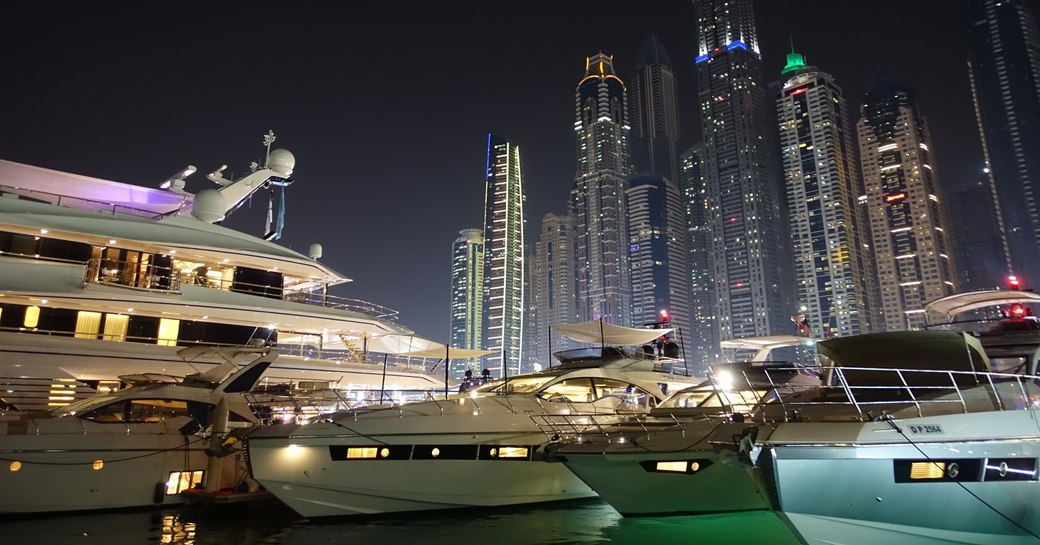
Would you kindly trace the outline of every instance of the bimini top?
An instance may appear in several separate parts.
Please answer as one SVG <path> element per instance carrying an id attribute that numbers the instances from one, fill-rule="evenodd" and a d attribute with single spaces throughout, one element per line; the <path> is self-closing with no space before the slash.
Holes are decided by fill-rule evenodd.
<path id="1" fill-rule="evenodd" d="M 1040 294 L 1030 291 L 1008 290 L 984 290 L 950 295 L 930 302 L 925 305 L 925 311 L 940 313 L 951 319 L 956 315 L 982 308 L 1018 303 L 1040 303 Z"/>
<path id="2" fill-rule="evenodd" d="M 781 348 L 802 346 L 810 349 L 818 342 L 816 338 L 792 335 L 774 335 L 770 336 L 759 336 L 725 340 L 720 342 L 720 349 L 736 351 L 741 350 L 756 350 L 750 361 L 764 361 L 768 359 L 772 351 Z"/>
<path id="3" fill-rule="evenodd" d="M 574 324 L 562 324 L 551 326 L 564 335 L 575 341 L 583 343 L 591 343 L 603 345 L 624 345 L 629 346 L 642 345 L 650 342 L 673 331 L 673 328 L 653 329 L 631 328 L 610 324 L 600 319 Z"/>

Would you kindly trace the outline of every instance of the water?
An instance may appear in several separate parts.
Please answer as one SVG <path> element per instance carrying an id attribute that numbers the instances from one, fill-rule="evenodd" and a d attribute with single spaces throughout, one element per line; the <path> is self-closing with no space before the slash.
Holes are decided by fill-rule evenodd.
<path id="1" fill-rule="evenodd" d="M 190 545 L 367 545 L 458 545 L 481 544 L 568 545 L 623 544 L 746 545 L 750 544 L 795 545 L 798 541 L 779 519 L 771 512 L 750 512 L 721 515 L 623 518 L 603 501 L 594 500 L 547 507 L 501 510 L 472 510 L 395 516 L 364 520 L 348 518 L 304 520 L 276 502 L 241 505 L 214 505 L 155 511 L 140 511 L 0 521 L 4 545 L 54 544 L 113 545 L 169 544 Z"/>

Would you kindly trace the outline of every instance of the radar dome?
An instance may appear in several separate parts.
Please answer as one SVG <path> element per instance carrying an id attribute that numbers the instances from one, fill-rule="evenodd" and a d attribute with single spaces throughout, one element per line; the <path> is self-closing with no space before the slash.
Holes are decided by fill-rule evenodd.
<path id="1" fill-rule="evenodd" d="M 271 151 L 268 157 L 267 166 L 277 174 L 282 177 L 287 177 L 291 175 L 295 166 L 295 158 L 293 154 L 287 150 L 283 149 L 276 149 Z"/>
<path id="2" fill-rule="evenodd" d="M 223 194 L 216 189 L 208 188 L 199 191 L 194 198 L 194 203 L 192 211 L 192 215 L 198 219 L 210 223 L 214 223 L 224 219 L 226 211 L 226 200 Z"/>
<path id="3" fill-rule="evenodd" d="M 323 248 L 321 244 L 317 243 L 312 243 L 309 248 L 308 255 L 311 258 L 316 260 L 322 257 Z"/>

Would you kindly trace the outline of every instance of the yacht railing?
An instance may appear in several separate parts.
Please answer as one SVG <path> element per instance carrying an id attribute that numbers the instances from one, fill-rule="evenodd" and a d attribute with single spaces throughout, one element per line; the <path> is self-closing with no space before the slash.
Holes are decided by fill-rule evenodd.
<path id="1" fill-rule="evenodd" d="M 113 215 L 120 214 L 126 214 L 156 219 L 161 218 L 162 214 L 149 210 L 78 197 L 0 184 L 0 193 L 9 194 L 16 194 L 25 199 L 84 211 L 109 214 Z"/>
<path id="2" fill-rule="evenodd" d="M 942 415 L 998 411 L 1040 409 L 1040 376 L 1003 373 L 944 370 L 861 367 L 820 368 L 831 376 L 828 380 L 818 384 L 789 382 L 793 373 L 804 374 L 806 367 L 752 368 L 722 382 L 717 374 L 712 375 L 708 392 L 718 395 L 708 404 L 686 407 L 659 406 L 646 414 L 633 414 L 624 419 L 601 414 L 537 415 L 531 416 L 551 441 L 586 442 L 590 436 L 602 436 L 610 440 L 619 436 L 667 431 L 686 434 L 694 431 L 689 427 L 696 423 L 710 422 L 713 428 L 725 422 L 745 422 L 750 424 L 803 421 L 872 421 Z M 755 401 L 739 411 L 737 405 L 718 401 L 725 394 L 750 399 Z"/>
<path id="3" fill-rule="evenodd" d="M 139 289 L 181 293 L 183 284 L 279 299 L 289 302 L 318 306 L 359 313 L 379 319 L 394 321 L 398 318 L 398 311 L 385 306 L 358 299 L 338 296 L 308 290 L 299 290 L 289 286 L 274 286 L 230 280 L 207 275 L 209 267 L 201 267 L 191 271 L 185 271 L 176 267 L 162 266 L 134 261 L 116 260 L 94 257 L 85 262 L 84 283 L 107 284 Z"/>

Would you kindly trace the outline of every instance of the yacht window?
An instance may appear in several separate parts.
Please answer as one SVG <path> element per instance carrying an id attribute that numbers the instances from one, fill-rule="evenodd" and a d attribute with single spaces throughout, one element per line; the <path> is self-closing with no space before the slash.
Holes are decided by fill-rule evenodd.
<path id="1" fill-rule="evenodd" d="M 129 407 L 127 419 L 131 422 L 156 422 L 178 416 L 187 416 L 189 415 L 187 402 L 178 400 L 163 400 L 135 399 L 129 401 Z"/>
<path id="2" fill-rule="evenodd" d="M 716 396 L 714 396 L 714 391 L 710 389 L 696 389 L 677 393 L 665 401 L 660 404 L 660 407 L 673 408 L 687 408 L 701 406 L 702 402 L 706 406 L 718 406 L 720 405 Z M 714 397 L 713 405 L 708 405 L 708 397 Z"/>
<path id="3" fill-rule="evenodd" d="M 490 389 L 491 392 L 502 394 L 508 393 L 513 394 L 529 394 L 535 392 L 555 376 L 547 376 L 545 377 L 515 378 L 504 381 Z"/>
<path id="4" fill-rule="evenodd" d="M 641 388 L 631 383 L 613 379 L 594 378 L 593 382 L 595 389 L 595 395 L 594 400 L 612 397 L 620 399 L 619 409 L 630 409 L 641 408 L 648 409 L 655 405 L 656 401 L 655 397 Z"/>
<path id="5" fill-rule="evenodd" d="M 553 384 L 541 391 L 538 395 L 542 398 L 551 401 L 586 402 L 595 401 L 593 384 L 589 378 L 576 378 L 563 381 Z"/>

